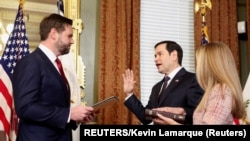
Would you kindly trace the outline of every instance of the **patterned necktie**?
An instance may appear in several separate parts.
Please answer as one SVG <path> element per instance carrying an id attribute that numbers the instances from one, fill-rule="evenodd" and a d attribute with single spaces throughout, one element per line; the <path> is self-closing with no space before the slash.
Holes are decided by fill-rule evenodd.
<path id="1" fill-rule="evenodd" d="M 166 76 L 165 75 L 164 81 L 161 88 L 158 98 L 158 102 L 162 96 L 163 95 L 166 88 L 167 84 L 170 79 L 170 77 Z"/>
<path id="2" fill-rule="evenodd" d="M 62 78 L 63 78 L 64 81 L 68 89 L 68 82 L 64 73 L 61 61 L 57 58 L 55 59 L 57 60 L 55 60 L 60 73 Z"/>

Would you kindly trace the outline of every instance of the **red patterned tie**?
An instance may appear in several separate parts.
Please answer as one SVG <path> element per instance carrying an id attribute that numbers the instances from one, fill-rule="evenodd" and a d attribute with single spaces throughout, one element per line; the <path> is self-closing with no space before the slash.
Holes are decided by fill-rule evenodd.
<path id="1" fill-rule="evenodd" d="M 55 60 L 59 70 L 62 77 L 65 82 L 65 83 L 67 86 L 68 89 L 68 82 L 65 76 L 62 65 L 61 61 L 57 58 L 55 59 L 57 60 Z"/>

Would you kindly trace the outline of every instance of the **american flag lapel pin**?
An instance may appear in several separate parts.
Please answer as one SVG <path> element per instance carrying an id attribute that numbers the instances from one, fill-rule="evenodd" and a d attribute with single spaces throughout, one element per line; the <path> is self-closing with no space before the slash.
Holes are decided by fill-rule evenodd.
<path id="1" fill-rule="evenodd" d="M 178 83 L 179 81 L 179 79 L 176 79 L 175 82 Z"/>

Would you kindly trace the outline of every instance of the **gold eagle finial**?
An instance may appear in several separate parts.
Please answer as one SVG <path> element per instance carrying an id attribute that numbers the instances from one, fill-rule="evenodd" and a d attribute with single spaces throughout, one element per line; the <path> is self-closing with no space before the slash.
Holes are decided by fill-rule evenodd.
<path id="1" fill-rule="evenodd" d="M 198 12 L 200 10 L 202 16 L 205 16 L 206 14 L 206 8 L 209 8 L 211 11 L 212 7 L 212 4 L 210 0 L 201 0 L 201 2 L 196 2 L 195 5 L 195 12 Z"/>

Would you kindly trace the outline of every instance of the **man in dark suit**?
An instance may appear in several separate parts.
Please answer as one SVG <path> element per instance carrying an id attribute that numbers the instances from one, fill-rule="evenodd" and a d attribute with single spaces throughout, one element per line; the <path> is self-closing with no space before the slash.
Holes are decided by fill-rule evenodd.
<path id="1" fill-rule="evenodd" d="M 183 53 L 182 49 L 179 44 L 173 41 L 161 41 L 155 45 L 155 64 L 158 70 L 158 72 L 165 75 L 164 78 L 153 86 L 149 100 L 147 105 L 144 107 L 140 101 L 133 93 L 135 82 L 133 76 L 133 70 L 127 69 L 123 75 L 124 87 L 124 91 L 127 97 L 124 103 L 127 108 L 135 114 L 142 124 L 148 124 L 152 122 L 152 120 L 146 118 L 145 113 L 145 109 L 152 109 L 160 107 L 167 107 L 172 110 L 169 111 L 184 109 L 180 114 L 185 114 L 185 119 L 184 124 L 192 124 L 192 117 L 193 113 L 201 98 L 203 94 L 203 90 L 200 87 L 197 81 L 194 73 L 189 72 L 181 66 L 182 62 Z M 165 76 L 169 78 L 166 86 L 164 84 L 164 80 Z"/>
<path id="2" fill-rule="evenodd" d="M 73 39 L 73 35 L 72 20 L 57 14 L 52 14 L 43 19 L 40 24 L 40 32 L 41 42 L 37 49 L 27 56 L 18 62 L 13 74 L 12 80 L 14 101 L 16 112 L 19 118 L 19 123 L 17 137 L 17 141 L 72 141 L 72 129 L 76 129 L 79 122 L 83 123 L 91 121 L 94 119 L 93 107 L 90 107 L 81 105 L 73 107 L 70 107 L 70 89 L 66 79 L 61 76 L 63 73 L 63 69 L 60 73 L 60 67 L 58 67 L 55 61 L 59 56 L 64 54 L 69 53 L 70 47 L 74 42 Z"/>

